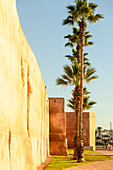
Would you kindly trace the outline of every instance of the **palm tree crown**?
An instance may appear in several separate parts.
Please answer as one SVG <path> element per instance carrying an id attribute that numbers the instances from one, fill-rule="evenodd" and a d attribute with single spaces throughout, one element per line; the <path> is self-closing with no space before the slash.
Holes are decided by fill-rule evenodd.
<path id="1" fill-rule="evenodd" d="M 98 7 L 98 5 L 92 2 L 90 3 L 87 2 L 87 0 L 75 0 L 76 5 L 75 3 L 75 5 L 71 5 L 67 6 L 68 11 L 69 15 L 63 22 L 63 25 L 67 24 L 72 25 L 74 25 L 75 21 L 76 22 L 79 24 L 80 21 L 87 21 L 93 23 L 98 22 L 96 21 L 101 21 L 99 20 L 104 18 L 102 14 L 95 14 L 95 12 Z"/>

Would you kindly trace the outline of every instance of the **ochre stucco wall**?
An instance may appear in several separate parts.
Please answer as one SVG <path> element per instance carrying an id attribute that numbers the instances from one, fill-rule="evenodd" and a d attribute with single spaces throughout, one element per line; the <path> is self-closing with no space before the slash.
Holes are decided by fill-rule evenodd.
<path id="1" fill-rule="evenodd" d="M 0 170 L 35 170 L 37 166 L 44 162 L 46 158 L 49 154 L 49 103 L 45 85 L 40 72 L 36 59 L 25 37 L 21 28 L 17 12 L 16 5 L 16 0 L 0 0 Z"/>

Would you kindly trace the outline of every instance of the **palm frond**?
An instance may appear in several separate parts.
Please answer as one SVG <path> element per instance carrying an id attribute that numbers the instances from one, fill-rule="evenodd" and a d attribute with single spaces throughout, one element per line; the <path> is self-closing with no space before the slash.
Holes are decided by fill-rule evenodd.
<path id="1" fill-rule="evenodd" d="M 93 36 L 89 34 L 85 36 L 85 39 L 93 38 L 91 37 Z"/>
<path id="2" fill-rule="evenodd" d="M 89 3 L 89 7 L 94 10 L 94 9 L 98 8 L 98 5 L 94 3 Z"/>
<path id="3" fill-rule="evenodd" d="M 87 69 L 85 73 L 84 78 L 88 84 L 91 80 L 93 80 L 98 78 L 98 76 L 94 75 L 96 73 L 96 69 L 91 67 L 87 68 Z"/>
<path id="4" fill-rule="evenodd" d="M 85 46 L 95 45 L 94 44 L 93 42 L 88 42 L 86 39 L 85 41 Z"/>
<path id="5" fill-rule="evenodd" d="M 89 59 L 85 57 L 84 58 L 84 62 L 89 61 Z M 87 54 L 88 54 L 88 53 L 87 52 Z"/>
<path id="6" fill-rule="evenodd" d="M 69 103 L 68 102 L 67 106 L 72 109 L 75 110 L 75 109 L 74 105 L 73 105 Z"/>
<path id="7" fill-rule="evenodd" d="M 90 96 L 86 95 L 83 97 L 83 103 L 88 104 L 88 103 Z"/>
<path id="8" fill-rule="evenodd" d="M 63 67 L 64 69 L 65 74 L 61 75 L 61 77 L 58 77 L 56 81 L 56 84 L 59 85 L 72 85 L 73 86 L 78 85 L 79 81 L 80 81 L 79 72 L 79 65 L 78 67 L 77 62 L 72 62 L 74 63 L 70 65 L 66 65 Z"/>
<path id="9" fill-rule="evenodd" d="M 71 35 L 69 34 L 66 36 L 63 37 L 66 38 L 70 39 Z"/>
<path id="10" fill-rule="evenodd" d="M 84 53 L 84 56 L 88 55 L 88 53 Z"/>
<path id="11" fill-rule="evenodd" d="M 73 72 L 71 67 L 72 66 L 66 65 L 62 68 L 64 68 L 64 72 L 66 73 L 68 77 L 73 78 Z"/>
<path id="12" fill-rule="evenodd" d="M 104 19 L 103 15 L 101 14 L 92 15 L 94 14 L 90 15 L 88 18 L 88 21 L 92 23 L 97 23 L 95 22 L 100 21 L 100 19 Z"/>
<path id="13" fill-rule="evenodd" d="M 71 58 L 73 57 L 70 55 L 65 55 L 65 57 L 70 59 Z"/>
<path id="14" fill-rule="evenodd" d="M 75 27 L 71 28 L 73 29 L 73 34 L 78 34 L 79 36 L 79 30 Z"/>
<path id="15" fill-rule="evenodd" d="M 90 101 L 89 104 L 90 105 L 92 106 L 93 105 L 97 103 L 98 102 L 92 101 Z"/>
<path id="16" fill-rule="evenodd" d="M 67 75 L 63 74 L 65 75 L 61 75 L 62 79 L 63 80 L 67 82 L 67 83 L 71 83 L 71 80 L 70 79 Z"/>
<path id="17" fill-rule="evenodd" d="M 94 42 L 90 41 L 89 40 L 88 45 L 94 45 Z"/>
<path id="18" fill-rule="evenodd" d="M 84 65 L 87 66 L 89 66 L 90 68 L 91 64 L 90 62 L 85 62 L 84 60 Z"/>
<path id="19" fill-rule="evenodd" d="M 67 8 L 69 11 L 75 11 L 75 6 L 73 5 L 68 5 Z"/>
<path id="20" fill-rule="evenodd" d="M 73 18 L 70 16 L 66 19 L 64 19 L 62 25 L 68 25 L 66 24 L 73 25 L 74 23 Z"/>
<path id="21" fill-rule="evenodd" d="M 92 80 L 98 79 L 98 76 L 91 76 L 91 77 L 86 79 L 87 84 L 88 83 Z"/>
<path id="22" fill-rule="evenodd" d="M 85 67 L 89 66 L 90 68 L 91 64 L 92 63 L 90 63 L 88 58 L 84 57 L 84 66 L 87 66 Z M 87 54 L 88 56 L 88 53 Z"/>
<path id="23" fill-rule="evenodd" d="M 77 62 L 78 61 L 76 57 L 72 56 L 64 56 L 66 57 L 73 63 Z"/>
<path id="24" fill-rule="evenodd" d="M 84 96 L 83 99 L 83 108 L 84 110 L 88 110 L 92 108 L 95 103 L 96 105 L 96 102 L 94 101 L 89 101 L 90 97 L 91 96 Z"/>
<path id="25" fill-rule="evenodd" d="M 85 76 L 89 77 L 93 75 L 96 71 L 96 69 L 91 67 L 89 68 L 87 68 L 87 75 Z"/>
<path id="26" fill-rule="evenodd" d="M 68 102 L 67 106 L 74 110 L 75 110 L 75 104 L 74 97 L 70 97 L 72 98 L 67 100 Z"/>
<path id="27" fill-rule="evenodd" d="M 84 96 L 89 94 L 92 93 L 88 91 L 86 87 L 84 87 L 83 90 L 83 94 Z"/>
<path id="28" fill-rule="evenodd" d="M 58 79 L 56 81 L 56 85 L 66 85 L 67 87 L 68 83 L 67 82 L 62 79 L 63 78 L 58 77 Z"/>
<path id="29" fill-rule="evenodd" d="M 78 75 L 79 77 L 80 73 L 80 67 L 77 62 L 73 62 L 72 66 L 73 70 L 73 75 Z"/>
<path id="30" fill-rule="evenodd" d="M 104 16 L 101 14 L 96 14 L 95 16 L 100 19 L 104 19 Z"/>
<path id="31" fill-rule="evenodd" d="M 73 55 L 76 55 L 77 53 L 77 49 L 76 51 L 73 47 L 72 51 Z"/>
<path id="32" fill-rule="evenodd" d="M 69 42 L 68 41 L 65 45 L 65 47 L 70 46 L 68 47 L 73 47 L 73 44 Z"/>
<path id="33" fill-rule="evenodd" d="M 91 32 L 87 31 L 86 30 L 85 35 L 87 35 Z"/>

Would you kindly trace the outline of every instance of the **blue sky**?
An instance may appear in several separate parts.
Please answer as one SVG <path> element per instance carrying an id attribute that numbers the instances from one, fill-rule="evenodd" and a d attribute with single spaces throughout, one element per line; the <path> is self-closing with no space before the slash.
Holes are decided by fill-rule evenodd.
<path id="1" fill-rule="evenodd" d="M 67 17 L 67 13 L 66 6 L 70 4 L 73 4 L 74 0 L 29 0 L 17 0 L 17 9 L 23 31 L 35 55 L 42 74 L 44 80 L 47 87 L 48 97 L 65 97 L 65 111 L 71 111 L 66 105 L 68 100 L 71 96 L 72 87 L 66 87 L 56 86 L 56 78 L 62 74 L 63 74 L 63 65 L 70 63 L 64 56 L 71 53 L 71 49 L 67 47 L 64 47 L 66 41 L 63 37 L 71 32 L 71 27 L 67 26 L 62 26 L 62 21 Z M 89 58 L 91 62 L 92 66 L 96 68 L 99 79 L 90 83 L 87 87 L 91 93 L 91 99 L 97 101 L 97 104 L 89 111 L 95 112 L 96 116 L 96 126 L 101 126 L 104 128 L 110 128 L 110 121 L 113 122 L 113 75 L 112 77 L 113 71 L 113 55 L 112 53 L 113 47 L 113 0 L 94 0 L 92 1 L 99 4 L 99 8 L 96 12 L 104 14 L 105 19 L 98 23 L 94 24 L 88 24 L 88 29 L 93 36 L 92 40 L 95 45 L 84 50 L 89 53 Z"/>

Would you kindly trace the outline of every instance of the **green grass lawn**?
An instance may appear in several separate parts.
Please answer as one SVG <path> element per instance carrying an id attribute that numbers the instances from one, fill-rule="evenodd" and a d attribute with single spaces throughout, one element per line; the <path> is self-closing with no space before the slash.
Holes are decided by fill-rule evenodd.
<path id="1" fill-rule="evenodd" d="M 71 167 L 82 165 L 98 161 L 113 160 L 113 158 L 111 158 L 107 156 L 101 155 L 100 153 L 93 151 L 85 151 L 84 154 L 85 162 L 79 163 L 75 160 L 74 161 L 72 156 L 55 156 L 53 157 L 51 163 L 43 170 L 59 170 Z M 69 152 L 69 154 L 73 154 L 73 150 L 69 150 L 68 154 Z M 97 155 L 94 155 L 95 154 Z"/>
<path id="2" fill-rule="evenodd" d="M 84 154 L 102 154 L 94 151 L 86 150 L 85 149 Z M 68 153 L 69 155 L 73 155 L 74 154 L 74 150 L 72 149 L 68 149 Z"/>

